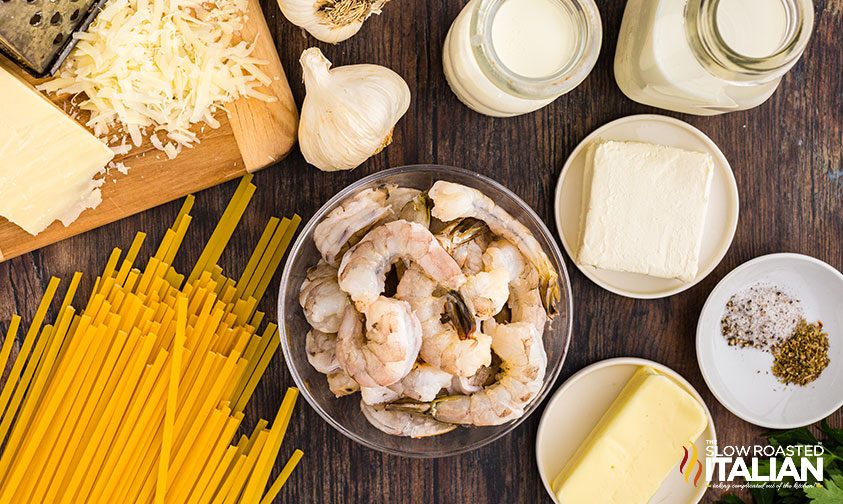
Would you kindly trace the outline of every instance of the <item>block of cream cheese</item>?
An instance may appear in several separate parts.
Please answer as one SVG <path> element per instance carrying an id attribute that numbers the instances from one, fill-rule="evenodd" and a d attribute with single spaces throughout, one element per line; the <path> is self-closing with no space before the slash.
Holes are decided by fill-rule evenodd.
<path id="1" fill-rule="evenodd" d="M 96 207 L 101 200 L 100 189 L 101 182 L 93 179 L 115 155 L 108 147 L 32 88 L 0 66 L 0 172 L 0 214 L 34 236 L 58 219 L 68 226 L 84 209 Z"/>
<path id="2" fill-rule="evenodd" d="M 578 258 L 580 264 L 608 270 L 638 273 L 667 278 L 677 278 L 688 283 L 697 276 L 700 250 L 715 162 L 709 154 L 644 143 L 607 141 L 592 145 L 587 153 L 583 185 L 583 204 L 580 222 L 580 240 Z"/>
<path id="3" fill-rule="evenodd" d="M 707 426 L 707 416 L 703 407 L 693 396 L 670 378 L 644 365 L 638 369 L 586 439 L 553 482 L 552 488 L 561 504 L 601 503 L 606 504 L 646 504 L 657 491 L 670 471 L 681 461 L 684 447 L 697 440 Z"/>

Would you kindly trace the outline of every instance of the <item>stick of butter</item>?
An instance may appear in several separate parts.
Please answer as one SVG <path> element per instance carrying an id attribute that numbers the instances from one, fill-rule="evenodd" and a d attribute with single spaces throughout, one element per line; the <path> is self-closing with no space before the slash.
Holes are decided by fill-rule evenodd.
<path id="1" fill-rule="evenodd" d="M 39 233 L 56 220 L 61 220 L 66 226 L 75 220 L 84 209 L 96 207 L 101 202 L 100 188 L 103 180 L 92 180 L 115 155 L 108 147 L 32 88 L 0 66 L 0 173 L 0 214 L 32 235 Z"/>
<path id="2" fill-rule="evenodd" d="M 694 442 L 707 427 L 707 417 L 703 407 L 695 398 L 670 378 L 645 366 L 638 369 L 589 435 L 553 482 L 553 489 L 560 504 L 586 504 L 598 502 L 606 504 L 646 504 L 657 491 L 672 468 L 680 462 L 684 446 Z"/>

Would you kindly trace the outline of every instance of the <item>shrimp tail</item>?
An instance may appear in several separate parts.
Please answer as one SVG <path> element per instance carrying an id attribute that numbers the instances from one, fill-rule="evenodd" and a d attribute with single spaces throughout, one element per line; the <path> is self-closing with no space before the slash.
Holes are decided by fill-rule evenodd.
<path id="1" fill-rule="evenodd" d="M 405 204 L 401 209 L 399 213 L 399 218 L 411 222 L 415 222 L 429 228 L 431 220 L 431 208 L 432 204 L 427 192 L 421 192 L 414 198 Z"/>
<path id="2" fill-rule="evenodd" d="M 438 410 L 438 404 L 450 397 L 458 397 L 456 396 L 443 395 L 430 401 L 424 402 L 406 398 L 402 398 L 384 405 L 384 409 L 395 411 L 425 415 L 436 418 Z"/>
<path id="3" fill-rule="evenodd" d="M 465 218 L 453 221 L 440 231 L 438 235 L 445 238 L 446 247 L 450 252 L 455 248 L 476 238 L 490 231 L 488 226 L 484 221 L 471 217 Z"/>
<path id="4" fill-rule="evenodd" d="M 402 399 L 385 405 L 385 409 L 400 412 L 428 416 L 440 422 L 451 424 L 460 424 L 467 425 L 472 423 L 471 418 L 471 414 L 467 409 L 470 400 L 470 396 L 460 395 L 442 395 L 431 401 L 424 402 Z"/>
<path id="5" fill-rule="evenodd" d="M 446 293 L 445 312 L 441 320 L 442 323 L 450 322 L 454 325 L 461 340 L 465 340 L 473 336 L 477 328 L 476 321 L 471 310 L 462 295 L 457 290 L 453 290 Z"/>
<path id="6" fill-rule="evenodd" d="M 433 416 L 435 409 L 436 400 L 428 402 L 423 402 L 407 399 L 399 399 L 384 405 L 384 409 L 392 411 L 398 411 L 407 413 L 422 414 Z"/>
<path id="7" fill-rule="evenodd" d="M 541 279 L 540 292 L 543 305 L 547 314 L 550 319 L 554 318 L 558 313 L 558 304 L 561 298 L 561 294 L 558 281 L 558 274 L 551 268 L 541 273 Z"/>

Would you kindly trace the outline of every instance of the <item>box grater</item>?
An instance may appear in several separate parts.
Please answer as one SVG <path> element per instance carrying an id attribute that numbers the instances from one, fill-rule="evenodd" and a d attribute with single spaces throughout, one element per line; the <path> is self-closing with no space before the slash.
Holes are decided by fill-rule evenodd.
<path id="1" fill-rule="evenodd" d="M 42 77 L 54 74 L 75 44 L 73 33 L 86 29 L 93 20 L 106 0 L 0 0 L 0 50 L 36 77 Z"/>

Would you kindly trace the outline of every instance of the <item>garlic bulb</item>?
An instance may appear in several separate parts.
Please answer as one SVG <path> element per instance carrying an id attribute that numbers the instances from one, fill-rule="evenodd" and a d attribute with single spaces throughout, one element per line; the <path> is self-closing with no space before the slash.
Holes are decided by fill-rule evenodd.
<path id="1" fill-rule="evenodd" d="M 388 0 L 278 0 L 278 4 L 284 16 L 294 24 L 306 30 L 313 36 L 322 42 L 337 43 L 346 40 L 358 32 L 367 18 L 373 14 L 380 14 L 383 6 Z"/>
<path id="2" fill-rule="evenodd" d="M 350 65 L 330 69 L 331 64 L 317 47 L 305 49 L 301 56 L 306 94 L 301 111 L 299 130 L 299 145 L 306 161 L 324 171 L 348 170 L 356 167 L 391 143 L 394 126 L 409 108 L 410 92 L 408 85 L 398 74 L 385 67 L 369 64 Z"/>

